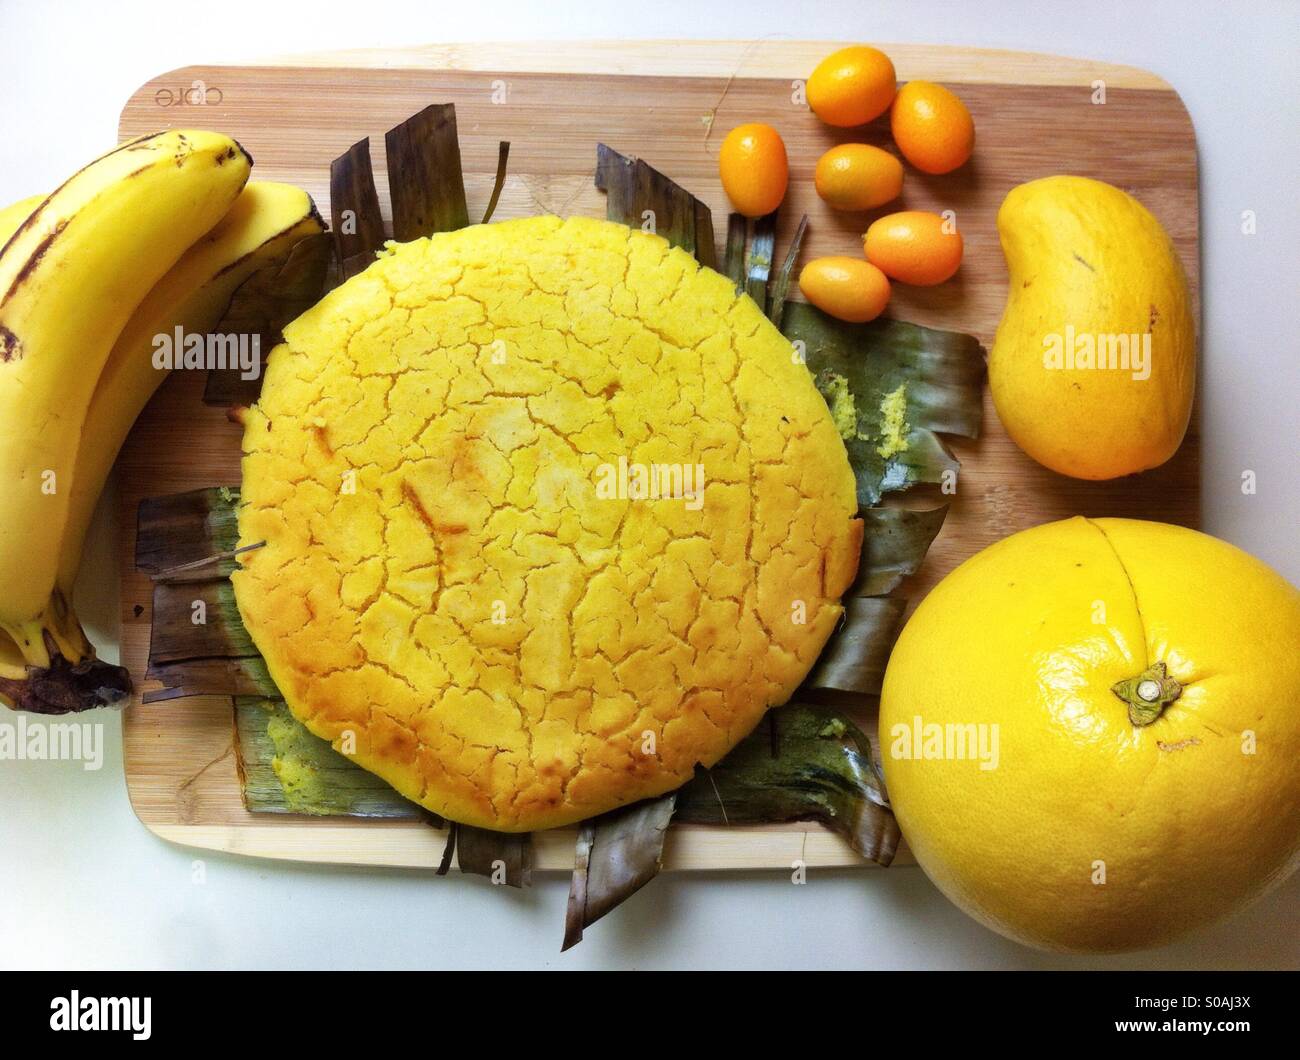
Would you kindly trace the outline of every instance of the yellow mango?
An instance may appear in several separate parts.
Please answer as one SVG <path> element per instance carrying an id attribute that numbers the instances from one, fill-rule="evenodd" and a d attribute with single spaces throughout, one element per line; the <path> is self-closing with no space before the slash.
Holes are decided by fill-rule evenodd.
<path id="1" fill-rule="evenodd" d="M 996 220 L 1010 275 L 1008 300 L 989 358 L 990 387 L 997 412 L 1009 435 L 1029 456 L 1056 472 L 1078 478 L 1103 481 L 1163 465 L 1176 452 L 1187 430 L 1195 387 L 1196 340 L 1187 279 L 1172 241 L 1156 217 L 1132 196 L 1104 182 L 1073 176 L 1052 176 L 1020 185 L 1007 194 Z"/>

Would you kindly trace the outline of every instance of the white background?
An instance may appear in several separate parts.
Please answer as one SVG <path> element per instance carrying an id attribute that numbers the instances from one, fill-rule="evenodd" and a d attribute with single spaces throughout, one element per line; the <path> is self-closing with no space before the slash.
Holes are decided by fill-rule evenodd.
<path id="1" fill-rule="evenodd" d="M 1183 95 L 1198 133 L 1202 182 L 1205 529 L 1249 549 L 1299 583 L 1297 465 L 1300 348 L 1294 329 L 1300 220 L 1296 202 L 1300 11 L 1296 3 L 1116 2 L 949 3 L 657 0 L 647 3 L 385 3 L 166 2 L 0 2 L 0 204 L 47 188 L 115 142 L 118 111 L 139 84 L 172 67 L 310 50 L 484 39 L 763 37 L 947 43 L 1034 50 L 1139 65 L 1162 75 Z M 797 888 L 783 875 L 663 876 L 597 927 L 574 952 L 558 954 L 567 882 L 551 877 L 524 894 L 465 878 L 294 866 L 205 855 L 206 883 L 192 883 L 194 853 L 165 844 L 139 826 L 125 797 L 117 715 L 103 714 L 109 756 L 99 773 L 74 764 L 0 763 L 0 965 L 176 968 L 455 967 L 1300 967 L 1300 876 L 1230 923 L 1163 950 L 1114 958 L 1064 958 L 1023 950 L 971 923 L 913 869 L 815 873 Z M 98 616 L 112 614 L 116 582 L 107 541 L 101 541 L 78 608 Z M 1244 468 L 1257 472 L 1258 494 L 1244 497 L 1238 485 Z M 1258 235 L 1240 234 L 1241 211 L 1256 211 Z"/>

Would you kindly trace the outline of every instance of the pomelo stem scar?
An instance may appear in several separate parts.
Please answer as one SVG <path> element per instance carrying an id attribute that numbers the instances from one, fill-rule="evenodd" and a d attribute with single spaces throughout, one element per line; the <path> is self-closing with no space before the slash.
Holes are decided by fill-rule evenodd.
<path id="1" fill-rule="evenodd" d="M 1135 677 L 1118 682 L 1112 686 L 1112 691 L 1127 704 L 1130 721 L 1136 726 L 1144 726 L 1153 723 L 1164 709 L 1181 695 L 1182 687 L 1177 680 L 1169 676 L 1165 662 L 1157 662 Z"/>

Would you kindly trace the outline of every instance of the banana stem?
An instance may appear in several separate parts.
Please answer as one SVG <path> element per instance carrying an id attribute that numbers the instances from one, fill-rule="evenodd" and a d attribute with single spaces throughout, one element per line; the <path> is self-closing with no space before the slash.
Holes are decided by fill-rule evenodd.
<path id="1" fill-rule="evenodd" d="M 21 681 L 0 675 L 0 701 L 16 709 L 40 714 L 57 715 L 122 704 L 130 695 L 131 685 L 128 673 L 124 668 L 91 658 L 74 665 L 61 655 L 56 654 L 49 668 L 30 668 Z"/>

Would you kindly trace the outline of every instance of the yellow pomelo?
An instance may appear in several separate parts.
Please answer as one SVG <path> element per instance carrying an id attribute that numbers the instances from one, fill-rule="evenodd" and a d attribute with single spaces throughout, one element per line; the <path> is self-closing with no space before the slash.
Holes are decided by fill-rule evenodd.
<path id="1" fill-rule="evenodd" d="M 1300 855 L 1300 593 L 1268 567 L 1232 546 L 1189 529 L 1151 522 L 1077 517 L 1016 534 L 972 557 L 936 587 L 907 624 L 889 661 L 880 707 L 886 785 L 901 828 L 919 863 L 945 894 L 985 925 L 1024 943 L 1054 949 L 1109 952 L 1155 945 L 1232 913 L 1294 871 Z"/>

